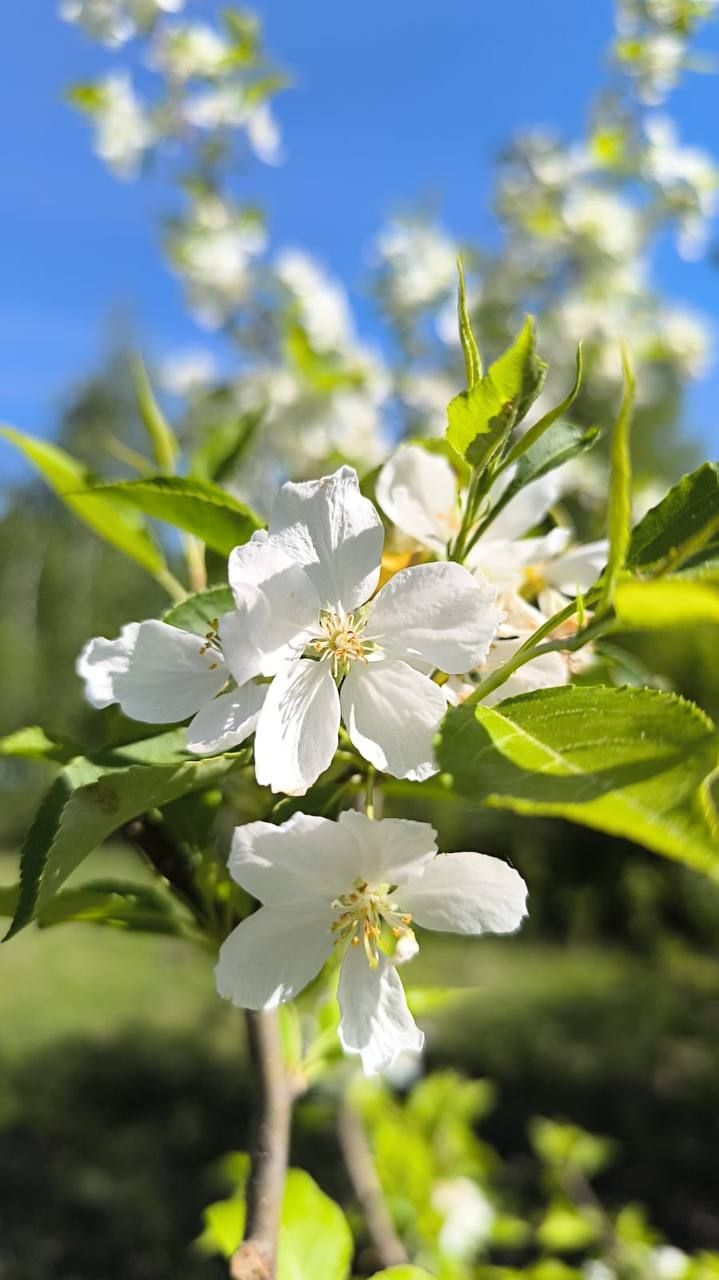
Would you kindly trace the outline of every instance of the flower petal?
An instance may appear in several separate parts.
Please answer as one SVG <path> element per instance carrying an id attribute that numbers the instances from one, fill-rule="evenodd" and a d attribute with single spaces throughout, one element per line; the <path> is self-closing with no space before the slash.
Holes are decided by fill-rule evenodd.
<path id="1" fill-rule="evenodd" d="M 383 660 L 364 664 L 356 662 L 343 683 L 340 695 L 343 719 L 353 743 L 364 757 L 379 769 L 401 778 L 424 780 L 437 770 L 433 752 L 433 740 L 447 706 L 445 696 L 438 685 L 402 661 Z"/>
<path id="2" fill-rule="evenodd" d="M 384 533 L 381 521 L 372 503 L 361 495 L 356 472 L 345 465 L 333 474 L 316 481 L 283 484 L 272 511 L 270 525 L 271 536 L 296 563 L 304 566 L 320 597 L 322 607 L 338 612 L 348 612 L 365 602 L 375 590 L 379 576 Z"/>
<path id="3" fill-rule="evenodd" d="M 456 531 L 459 523 L 458 489 L 456 476 L 446 458 L 416 445 L 402 445 L 381 469 L 376 484 L 377 500 L 387 516 L 398 529 L 414 538 L 421 544 L 443 556 L 446 551 L 447 543 Z"/>
<path id="4" fill-rule="evenodd" d="M 516 931 L 526 913 L 527 886 L 516 870 L 498 858 L 474 852 L 458 852 L 439 855 L 419 877 L 400 887 L 396 896 L 403 910 L 410 912 L 416 924 L 431 929 L 462 934 L 505 933 Z"/>
<path id="5" fill-rule="evenodd" d="M 355 838 L 357 864 L 352 877 L 360 875 L 369 883 L 393 885 L 404 880 L 411 874 L 415 875 L 436 856 L 436 832 L 429 824 L 407 819 L 384 819 L 375 822 L 356 810 L 346 810 L 341 813 L 336 827 Z"/>
<path id="6" fill-rule="evenodd" d="M 78 658 L 76 670 L 85 681 L 89 699 L 96 706 L 106 706 L 116 701 L 128 717 L 139 721 L 153 723 L 169 723 L 184 720 L 214 698 L 227 681 L 228 672 L 221 655 L 212 648 L 203 653 L 203 641 L 197 636 L 156 620 L 150 620 L 124 627 L 119 639 L 111 642 L 99 636 L 88 643 Z"/>
<path id="7" fill-rule="evenodd" d="M 293 998 L 315 977 L 332 951 L 331 916 L 329 909 L 303 903 L 278 907 L 263 907 L 243 921 L 222 944 L 215 972 L 218 994 L 239 1007 L 254 1009 L 270 1009 Z"/>
<path id="8" fill-rule="evenodd" d="M 504 613 L 493 604 L 497 591 L 486 582 L 481 583 L 464 567 L 456 563 L 442 562 L 407 568 L 395 574 L 380 591 L 370 608 L 366 626 L 366 637 L 377 641 L 388 658 L 400 658 L 410 663 L 420 660 L 449 673 L 465 672 L 480 664 L 486 656 Z"/>
<path id="9" fill-rule="evenodd" d="M 526 569 L 536 566 L 543 573 L 546 567 L 545 562 L 552 559 L 563 551 L 572 536 L 569 529 L 557 527 L 541 537 L 494 540 L 492 527 L 484 538 L 480 538 L 468 557 L 467 564 L 472 571 L 478 570 L 501 589 L 515 589 L 522 585 Z"/>
<path id="10" fill-rule="evenodd" d="M 331 763 L 337 744 L 340 716 L 339 696 L 328 662 L 300 659 L 285 664 L 271 682 L 257 726 L 255 744 L 256 777 L 259 785 L 269 785 L 273 792 L 283 792 L 288 795 L 303 795 Z"/>
<path id="11" fill-rule="evenodd" d="M 338 1030 L 340 1041 L 346 1052 L 361 1054 L 363 1070 L 369 1075 L 377 1074 L 389 1068 L 397 1056 L 404 1051 L 420 1052 L 424 1043 L 424 1036 L 415 1023 L 409 1011 L 401 981 L 394 965 L 381 954 L 377 968 L 371 969 L 362 948 L 349 946 L 343 961 L 338 986 L 338 998 L 342 1015 Z"/>
<path id="12" fill-rule="evenodd" d="M 549 585 L 555 587 L 564 594 L 572 596 L 586 591 L 595 583 L 607 561 L 608 551 L 608 541 L 604 539 L 592 543 L 576 546 L 559 558 L 547 568 L 546 578 Z"/>
<path id="13" fill-rule="evenodd" d="M 362 874 L 361 855 L 352 827 L 342 822 L 343 814 L 338 823 L 322 817 L 295 813 L 288 821 L 280 825 L 259 821 L 235 828 L 229 862 L 229 870 L 234 880 L 243 888 L 264 903 L 272 905 L 314 900 L 328 905 L 334 898 L 349 890 L 357 876 Z"/>
<path id="14" fill-rule="evenodd" d="M 529 483 L 512 498 L 492 522 L 488 532 L 492 540 L 518 539 L 544 520 L 550 510 L 558 500 L 561 493 L 562 484 L 558 471 L 552 471 Z M 510 466 L 493 486 L 490 495 L 490 501 L 495 502 L 501 495 L 514 476 L 515 468 Z"/>
<path id="15" fill-rule="evenodd" d="M 228 664 L 239 684 L 258 674 L 273 675 L 280 663 L 302 648 L 319 623 L 320 602 L 317 593 L 307 574 L 275 539 L 260 531 L 247 543 L 233 550 L 228 561 L 228 578 L 235 598 L 236 612 L 222 618 L 222 642 L 227 648 Z"/>
<path id="16" fill-rule="evenodd" d="M 200 710 L 188 726 L 187 735 L 187 745 L 189 750 L 197 754 L 212 754 L 228 750 L 244 742 L 255 730 L 258 718 L 267 690 L 267 686 L 249 683 L 241 687 L 221 695 Z"/>

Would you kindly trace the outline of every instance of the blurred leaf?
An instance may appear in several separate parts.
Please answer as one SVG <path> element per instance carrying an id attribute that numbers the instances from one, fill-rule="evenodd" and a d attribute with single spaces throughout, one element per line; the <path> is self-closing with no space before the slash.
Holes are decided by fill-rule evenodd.
<path id="1" fill-rule="evenodd" d="M 612 605 L 617 581 L 626 561 L 631 537 L 631 464 L 629 448 L 629 438 L 635 394 L 635 382 L 626 349 L 622 347 L 622 361 L 624 380 L 624 388 L 619 412 L 614 428 L 611 442 L 608 511 L 608 527 L 609 547 L 607 564 L 603 577 L 603 584 L 600 608 Z"/>
<path id="2" fill-rule="evenodd" d="M 719 575 L 713 580 L 696 580 L 678 575 L 653 579 L 628 579 L 617 583 L 614 601 L 614 609 L 620 622 L 636 630 L 677 627 L 684 628 L 705 623 L 719 624 Z"/>
<path id="3" fill-rule="evenodd" d="M 568 1203 L 556 1202 L 549 1207 L 536 1232 L 537 1240 L 544 1248 L 569 1252 L 581 1249 L 596 1241 L 598 1234 L 597 1225 L 588 1214 Z"/>
<path id="4" fill-rule="evenodd" d="M 538 1156 L 548 1165 L 561 1167 L 574 1165 L 590 1178 L 612 1161 L 617 1145 L 610 1139 L 589 1133 L 575 1125 L 558 1122 L 542 1117 L 536 1117 L 530 1123 L 529 1132 L 531 1143 Z"/>
<path id="5" fill-rule="evenodd" d="M 61 761 L 67 761 L 77 754 L 77 748 L 49 737 L 40 726 L 30 726 L 18 730 L 0 739 L 0 756 L 6 756 L 33 759 L 45 759 Z"/>
<path id="6" fill-rule="evenodd" d="M 166 568 L 165 561 L 161 551 L 149 535 L 141 515 L 126 508 L 110 494 L 98 491 L 94 481 L 85 467 L 56 445 L 27 436 L 13 428 L 1 427 L 0 435 L 19 448 L 40 473 L 48 484 L 76 516 L 107 541 L 156 577 L 161 577 Z"/>
<path id="7" fill-rule="evenodd" d="M 246 413 L 238 419 L 225 421 L 203 428 L 201 441 L 192 456 L 190 469 L 192 476 L 207 481 L 219 483 L 226 479 L 239 464 L 256 436 L 265 415 L 265 408 Z"/>
<path id="8" fill-rule="evenodd" d="M 193 478 L 157 476 L 150 478 L 104 485 L 94 488 L 93 493 L 117 498 L 136 507 L 145 514 L 180 528 L 200 538 L 207 546 L 225 556 L 236 546 L 247 542 L 253 533 L 262 526 L 262 521 L 251 509 L 217 486 Z"/>
<path id="9" fill-rule="evenodd" d="M 683 477 L 654 508 L 648 511 L 632 532 L 627 561 L 628 566 L 633 569 L 661 571 L 678 565 L 708 548 L 719 529 L 719 463 L 707 462 L 693 472 Z"/>
<path id="10" fill-rule="evenodd" d="M 580 342 L 577 349 L 575 381 L 567 396 L 553 409 L 549 411 L 522 435 L 509 452 L 506 461 L 506 465 L 510 465 L 518 459 L 536 447 L 539 441 L 552 426 L 569 411 L 576 398 L 581 386 L 583 368 L 582 347 Z M 569 429 L 573 431 L 579 431 L 578 427 Z M 574 453 L 568 453 L 567 457 L 571 457 Z M 561 465 L 557 461 L 554 466 Z M 550 470 L 548 466 L 543 470 Z M 595 438 L 598 433 L 595 429 Z M 560 460 L 565 461 L 565 457 Z"/>
<path id="11" fill-rule="evenodd" d="M 170 425 L 166 420 L 155 398 L 146 368 L 140 356 L 136 354 L 131 357 L 130 366 L 138 410 L 149 437 L 157 464 L 164 472 L 173 473 L 179 450 L 179 444 Z"/>
<path id="12" fill-rule="evenodd" d="M 534 321 L 528 316 L 517 338 L 510 348 L 491 365 L 486 375 L 451 401 L 447 409 L 448 423 L 446 438 L 455 450 L 473 466 L 481 467 L 487 464 L 507 438 L 515 424 L 521 420 L 540 392 L 546 375 L 547 365 L 536 354 Z"/>
<path id="13" fill-rule="evenodd" d="M 19 884 L 7 886 L 0 886 L 0 915 L 12 917 L 15 912 L 20 889 Z"/>
<path id="14" fill-rule="evenodd" d="M 22 846 L 20 857 L 21 890 L 16 913 L 6 938 L 13 936 L 33 918 L 38 907 L 43 908 L 82 861 L 110 835 L 136 816 L 205 786 L 211 786 L 238 764 L 242 757 L 219 756 L 206 759 L 171 758 L 168 762 L 152 764 L 136 763 L 120 766 L 101 764 L 81 756 L 72 760 L 59 774 L 42 801 Z M 124 761 L 133 748 L 124 747 L 109 755 L 111 760 Z M 139 754 L 153 751 L 151 740 L 138 745 Z M 172 738 L 176 735 L 162 735 L 161 739 Z"/>
<path id="15" fill-rule="evenodd" d="M 412 1265 L 408 1264 L 389 1267 L 373 1274 L 368 1280 L 433 1280 L 431 1274 L 423 1269 Z"/>
<path id="16" fill-rule="evenodd" d="M 710 791 L 712 777 L 719 762 L 719 738 L 715 726 L 698 708 L 674 695 L 647 689 L 567 686 L 541 690 L 503 701 L 497 708 L 470 704 L 450 710 L 444 721 L 437 750 L 440 767 L 450 775 L 453 788 L 468 800 L 521 813 L 562 817 L 628 839 L 714 876 L 719 873 L 718 822 Z"/>
<path id="17" fill-rule="evenodd" d="M 95 880 L 57 894 L 37 913 L 37 923 L 42 928 L 68 922 L 80 922 L 117 927 L 128 931 L 168 935 L 182 934 L 182 923 L 174 912 L 171 899 L 151 887 L 112 880 Z"/>
<path id="18" fill-rule="evenodd" d="M 169 608 L 163 615 L 162 621 L 184 630 L 200 635 L 205 635 L 211 624 L 225 613 L 230 612 L 235 605 L 230 587 L 216 586 L 191 595 L 185 600 Z"/>
<path id="19" fill-rule="evenodd" d="M 466 375 L 467 389 L 471 390 L 482 378 L 483 371 L 481 358 L 476 340 L 473 334 L 467 307 L 464 273 L 462 261 L 459 257 L 457 261 L 458 273 L 458 320 L 460 341 L 464 355 Z"/>

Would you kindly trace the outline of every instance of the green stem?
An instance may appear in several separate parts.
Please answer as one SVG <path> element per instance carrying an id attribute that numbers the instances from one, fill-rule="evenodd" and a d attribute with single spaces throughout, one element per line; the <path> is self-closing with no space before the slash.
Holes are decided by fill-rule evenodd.
<path id="1" fill-rule="evenodd" d="M 368 818 L 374 819 L 375 815 L 374 793 L 374 789 L 376 777 L 376 772 L 373 766 L 369 765 L 366 777 L 365 798 L 365 812 Z"/>
<path id="2" fill-rule="evenodd" d="M 474 705 L 503 685 L 512 674 L 528 662 L 551 653 L 575 652 L 601 635 L 620 629 L 616 619 L 604 618 L 594 620 L 572 638 L 564 638 L 534 647 L 530 647 L 526 644 L 500 668 L 480 683 L 462 705 Z"/>

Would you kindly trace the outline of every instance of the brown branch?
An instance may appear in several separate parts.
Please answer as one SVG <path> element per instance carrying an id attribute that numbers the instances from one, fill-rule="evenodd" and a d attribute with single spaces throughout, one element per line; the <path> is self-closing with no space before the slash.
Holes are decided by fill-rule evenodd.
<path id="1" fill-rule="evenodd" d="M 409 1262 L 408 1255 L 402 1242 L 396 1232 L 386 1204 L 383 1191 L 376 1171 L 366 1134 L 360 1116 L 346 1098 L 341 1107 L 338 1118 L 338 1136 L 343 1157 L 357 1201 L 363 1213 L 370 1237 L 381 1266 L 388 1267 Z"/>
<path id="2" fill-rule="evenodd" d="M 230 1260 L 230 1274 L 233 1280 L 274 1280 L 277 1242 L 288 1157 L 293 1094 L 285 1068 L 277 1012 L 246 1011 L 246 1021 L 250 1052 L 255 1071 L 257 1095 L 256 1127 L 251 1158 L 251 1169 L 247 1192 L 247 1210 L 244 1240 Z"/>

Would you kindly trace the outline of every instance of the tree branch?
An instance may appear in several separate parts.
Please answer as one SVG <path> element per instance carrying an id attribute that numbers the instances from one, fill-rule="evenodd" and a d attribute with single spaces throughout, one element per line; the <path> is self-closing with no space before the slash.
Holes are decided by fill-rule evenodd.
<path id="1" fill-rule="evenodd" d="M 250 1052 L 254 1067 L 257 1093 L 256 1127 L 251 1158 L 251 1169 L 247 1192 L 247 1210 L 244 1240 L 229 1262 L 232 1280 L 274 1280 L 277 1242 L 288 1157 L 293 1093 L 286 1072 L 276 1011 L 260 1012 L 246 1011 L 246 1021 Z"/>
<path id="2" fill-rule="evenodd" d="M 370 1237 L 379 1262 L 382 1268 L 409 1262 L 405 1247 L 395 1231 L 384 1197 L 361 1118 L 350 1102 L 344 1099 L 338 1117 L 338 1136 L 343 1157 L 357 1201 L 363 1213 Z"/>

